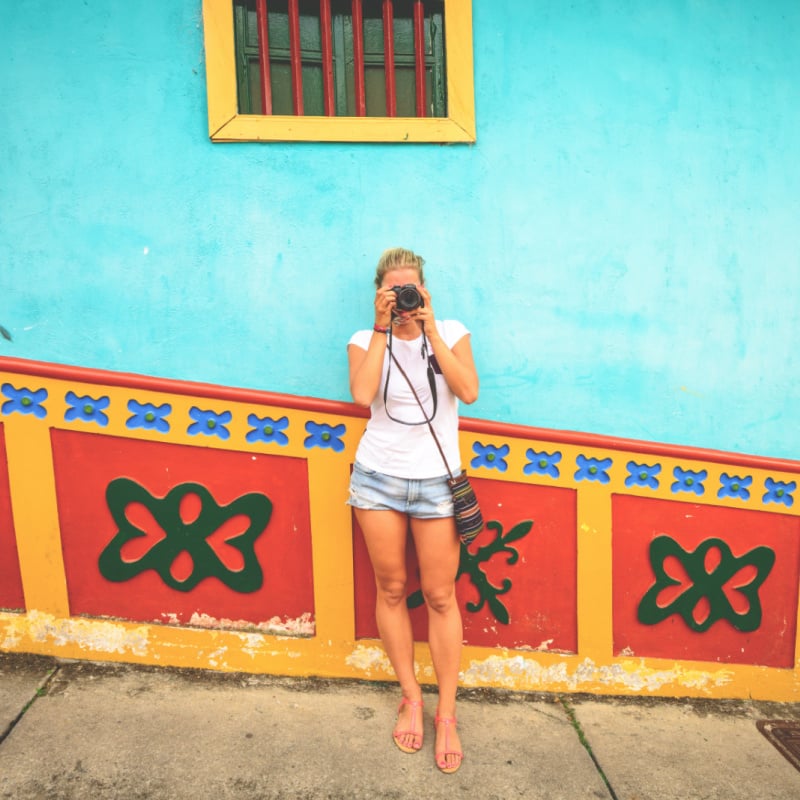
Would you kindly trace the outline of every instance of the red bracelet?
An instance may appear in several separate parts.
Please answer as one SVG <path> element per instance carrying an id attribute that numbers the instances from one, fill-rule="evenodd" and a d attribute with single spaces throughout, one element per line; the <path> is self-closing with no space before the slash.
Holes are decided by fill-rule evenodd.
<path id="1" fill-rule="evenodd" d="M 374 331 L 378 333 L 382 333 L 384 334 L 388 333 L 389 329 L 388 327 L 381 327 L 376 324 L 375 324 L 373 328 Z"/>

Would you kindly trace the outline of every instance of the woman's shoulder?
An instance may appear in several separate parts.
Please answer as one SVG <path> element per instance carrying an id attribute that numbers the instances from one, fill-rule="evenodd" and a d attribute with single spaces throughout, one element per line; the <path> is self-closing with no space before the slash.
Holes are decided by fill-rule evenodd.
<path id="1" fill-rule="evenodd" d="M 348 346 L 352 344 L 366 350 L 369 346 L 369 344 L 373 331 L 368 329 L 364 329 L 355 332 L 350 338 L 348 342 Z"/>
<path id="2" fill-rule="evenodd" d="M 446 343 L 451 346 L 462 338 L 470 333 L 466 326 L 458 320 L 450 319 L 440 320 L 436 319 L 436 324 L 440 334 Z"/>

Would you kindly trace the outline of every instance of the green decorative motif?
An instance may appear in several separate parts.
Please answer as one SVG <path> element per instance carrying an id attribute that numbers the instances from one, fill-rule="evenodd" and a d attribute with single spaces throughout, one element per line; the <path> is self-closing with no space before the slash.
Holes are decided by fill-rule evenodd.
<path id="1" fill-rule="evenodd" d="M 510 620 L 508 611 L 498 596 L 508 593 L 512 587 L 512 582 L 509 577 L 504 578 L 500 587 L 493 586 L 481 567 L 497 554 L 502 553 L 508 554 L 506 564 L 513 565 L 518 561 L 519 553 L 510 543 L 521 539 L 529 533 L 534 523 L 529 519 L 518 523 L 504 536 L 501 523 L 494 521 L 488 522 L 486 527 L 495 531 L 495 537 L 493 541 L 479 548 L 474 554 L 470 553 L 466 546 L 462 545 L 458 572 L 455 580 L 466 573 L 479 593 L 479 599 L 477 603 L 467 602 L 466 607 L 469 612 L 478 613 L 486 604 L 498 622 L 508 624 Z M 421 590 L 417 590 L 408 597 L 407 604 L 409 608 L 416 608 L 424 603 L 424 598 Z"/>
<path id="2" fill-rule="evenodd" d="M 194 483 L 187 483 L 176 486 L 163 498 L 153 496 L 143 487 L 129 478 L 117 478 L 108 485 L 106 492 L 107 505 L 119 530 L 101 554 L 98 563 L 100 572 L 108 581 L 121 582 L 129 580 L 148 569 L 155 570 L 169 587 L 186 593 L 206 578 L 215 577 L 234 591 L 245 593 L 257 591 L 263 585 L 263 574 L 254 549 L 255 540 L 264 532 L 272 513 L 272 502 L 264 495 L 255 492 L 244 495 L 224 506 L 219 505 L 205 486 Z M 140 504 L 148 510 L 165 535 L 142 556 L 133 562 L 123 559 L 121 551 L 127 542 L 148 535 L 128 519 L 126 512 L 130 504 Z M 225 523 L 236 517 L 245 517 L 250 523 L 244 532 L 225 540 L 227 544 L 240 552 L 245 560 L 242 570 L 231 570 L 223 563 L 207 539 Z M 180 554 L 189 553 L 193 565 L 191 574 L 181 582 L 171 574 L 171 567 Z M 180 515 L 181 502 L 192 494 L 200 500 L 200 512 L 193 521 L 185 522 Z"/>
<path id="3" fill-rule="evenodd" d="M 650 561 L 657 580 L 643 597 L 638 608 L 638 619 L 643 624 L 656 625 L 674 613 L 680 615 L 689 627 L 696 632 L 704 632 L 720 619 L 727 619 L 733 627 L 742 632 L 752 632 L 761 625 L 762 610 L 758 592 L 774 565 L 775 555 L 773 550 L 765 546 L 759 546 L 740 557 L 735 557 L 727 544 L 719 538 L 708 538 L 692 552 L 686 551 L 674 540 L 667 536 L 659 536 L 652 541 L 650 548 Z M 691 584 L 670 603 L 664 606 L 658 604 L 658 595 L 667 588 L 681 585 L 682 581 L 667 574 L 664 563 L 667 558 L 676 558 L 684 568 Z M 737 614 L 725 591 L 737 591 L 748 601 L 748 610 Z M 747 567 L 754 567 L 757 573 L 748 583 L 737 583 L 733 581 L 740 571 Z M 717 548 L 720 558 L 719 563 L 709 572 L 706 568 L 706 556 L 712 548 Z M 704 599 L 708 602 L 708 616 L 699 622 L 695 619 L 694 611 L 699 602 Z"/>

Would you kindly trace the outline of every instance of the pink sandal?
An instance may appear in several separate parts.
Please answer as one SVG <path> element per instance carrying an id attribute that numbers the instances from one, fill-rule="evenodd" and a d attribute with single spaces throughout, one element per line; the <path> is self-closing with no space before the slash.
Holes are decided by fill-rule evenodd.
<path id="1" fill-rule="evenodd" d="M 415 729 L 416 723 L 417 709 L 423 710 L 423 700 L 415 701 L 403 697 L 398 707 L 398 715 L 404 705 L 409 705 L 412 709 L 409 730 L 404 730 L 394 731 L 392 735 L 395 743 L 402 752 L 412 754 L 417 752 L 421 749 L 423 741 L 423 732 L 418 733 Z M 408 735 L 414 736 L 418 743 L 418 747 L 408 747 L 400 743 L 400 739 Z"/>
<path id="2" fill-rule="evenodd" d="M 435 755 L 436 765 L 440 771 L 447 774 L 451 774 L 457 771 L 460 767 L 463 760 L 463 751 L 451 750 L 449 746 L 449 732 L 451 724 L 455 729 L 456 723 L 456 717 L 441 717 L 437 715 L 435 718 L 435 725 L 438 729 L 439 722 L 445 725 L 445 750 Z M 447 756 L 452 755 L 459 757 L 457 763 L 453 766 L 448 766 Z"/>

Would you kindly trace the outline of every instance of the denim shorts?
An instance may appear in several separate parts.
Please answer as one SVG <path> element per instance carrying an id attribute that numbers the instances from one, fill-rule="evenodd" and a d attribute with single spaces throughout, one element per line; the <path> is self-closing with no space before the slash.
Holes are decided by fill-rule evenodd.
<path id="1" fill-rule="evenodd" d="M 385 475 L 365 467 L 356 462 L 353 467 L 350 484 L 348 504 L 355 508 L 367 510 L 394 510 L 416 518 L 424 519 L 447 518 L 453 516 L 453 504 L 451 491 L 447 482 L 447 476 L 427 479 L 408 479 Z"/>

